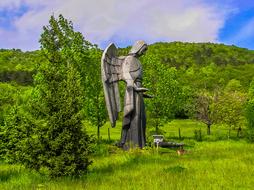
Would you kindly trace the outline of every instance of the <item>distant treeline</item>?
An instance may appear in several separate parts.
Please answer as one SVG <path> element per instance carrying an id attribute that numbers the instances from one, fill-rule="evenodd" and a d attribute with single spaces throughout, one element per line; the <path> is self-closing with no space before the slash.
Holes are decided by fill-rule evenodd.
<path id="1" fill-rule="evenodd" d="M 254 64 L 254 51 L 232 45 L 230 46 L 222 44 L 208 43 L 195 43 L 173 42 L 168 43 L 166 42 L 159 42 L 149 45 L 149 54 L 153 54 L 160 59 L 161 63 L 178 68 L 182 66 L 189 67 L 195 64 L 203 66 L 208 65 L 212 63 L 223 66 L 229 64 L 233 65 Z M 120 55 L 125 55 L 129 52 L 130 47 L 120 49 Z"/>
<path id="2" fill-rule="evenodd" d="M 207 65 L 214 64 L 218 66 L 225 66 L 227 65 L 236 66 L 254 63 L 254 51 L 234 46 L 229 46 L 221 44 L 205 43 L 189 43 L 177 42 L 165 43 L 159 42 L 154 44 L 149 45 L 148 56 L 153 55 L 161 63 L 167 65 L 171 67 L 187 69 L 194 66 L 202 67 Z M 32 85 L 32 76 L 37 64 L 43 61 L 43 57 L 41 54 L 40 50 L 28 52 L 23 52 L 19 49 L 0 49 L 0 82 L 8 82 L 15 81 L 21 85 Z M 120 55 L 124 55 L 128 54 L 130 47 L 122 48 L 118 51 Z M 147 58 L 144 56 L 144 60 Z"/>
<path id="3" fill-rule="evenodd" d="M 33 81 L 33 77 L 34 71 L 3 71 L 1 72 L 0 73 L 0 82 L 9 82 L 14 81 L 19 85 L 24 85 L 24 86 L 28 85 L 32 85 Z"/>

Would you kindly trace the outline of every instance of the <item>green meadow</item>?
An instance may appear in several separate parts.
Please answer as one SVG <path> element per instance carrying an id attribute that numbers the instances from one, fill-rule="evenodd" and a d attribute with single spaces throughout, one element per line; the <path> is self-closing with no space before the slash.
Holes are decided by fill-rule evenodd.
<path id="1" fill-rule="evenodd" d="M 0 166 L 0 189 L 62 189 L 128 189 L 177 189 L 181 190 L 198 189 L 253 189 L 254 181 L 253 175 L 254 171 L 254 144 L 251 144 L 240 138 L 235 138 L 236 132 L 232 130 L 232 137 L 228 138 L 227 128 L 222 126 L 211 128 L 211 135 L 207 138 L 205 125 L 191 120 L 174 120 L 162 128 L 166 139 L 185 143 L 184 149 L 187 151 L 182 155 L 177 154 L 175 149 L 159 148 L 159 151 L 154 147 L 148 147 L 142 150 L 137 149 L 128 151 L 123 151 L 115 147 L 114 144 L 120 136 L 120 122 L 116 128 L 110 128 L 110 142 L 108 139 L 108 123 L 101 128 L 101 142 L 96 147 L 96 151 L 92 157 L 93 163 L 89 168 L 88 173 L 76 178 L 72 177 L 63 177 L 55 179 L 51 179 L 46 175 L 35 172 L 18 165 L 10 165 L 2 162 Z M 195 140 L 195 130 L 201 130 L 202 139 Z M 90 127 L 89 134 L 96 134 L 96 128 Z M 181 128 L 181 139 L 179 139 L 179 128 Z"/>

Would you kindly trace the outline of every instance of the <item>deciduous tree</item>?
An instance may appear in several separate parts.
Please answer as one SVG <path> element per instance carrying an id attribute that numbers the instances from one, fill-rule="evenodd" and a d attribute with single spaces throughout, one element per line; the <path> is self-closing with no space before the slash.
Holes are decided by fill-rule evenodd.
<path id="1" fill-rule="evenodd" d="M 238 136 L 239 136 L 242 126 L 244 122 L 244 107 L 246 103 L 247 98 L 246 94 L 242 92 L 237 90 L 238 88 L 239 90 L 239 86 L 237 82 L 233 81 L 234 82 L 229 82 L 224 91 L 218 96 L 213 108 L 214 109 L 215 119 L 217 123 L 223 123 L 229 126 L 230 127 L 229 132 L 229 138 L 230 136 L 230 129 L 233 128 L 238 128 Z M 232 85 L 232 83 L 236 84 L 238 85 Z"/>
<path id="2" fill-rule="evenodd" d="M 254 80 L 251 81 L 253 82 L 251 82 L 248 94 L 248 101 L 246 105 L 246 115 L 248 131 L 248 137 L 250 141 L 254 142 Z"/>

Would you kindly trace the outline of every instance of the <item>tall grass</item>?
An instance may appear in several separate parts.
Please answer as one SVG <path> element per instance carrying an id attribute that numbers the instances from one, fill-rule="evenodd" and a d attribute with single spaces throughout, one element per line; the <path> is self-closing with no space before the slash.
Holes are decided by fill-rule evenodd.
<path id="1" fill-rule="evenodd" d="M 136 189 L 166 189 L 181 190 L 198 189 L 202 190 L 207 189 L 253 189 L 254 183 L 253 172 L 254 174 L 254 144 L 250 144 L 242 140 L 223 140 L 212 142 L 202 141 L 204 142 L 198 142 L 193 139 L 185 139 L 183 141 L 191 147 L 186 145 L 187 153 L 178 157 L 175 150 L 160 148 L 158 152 L 152 148 L 148 148 L 144 150 L 132 150 L 127 152 L 116 148 L 112 144 L 101 143 L 96 154 L 93 157 L 93 163 L 89 169 L 88 173 L 83 175 L 79 178 L 73 178 L 69 177 L 54 179 L 50 179 L 43 175 L 24 169 L 22 166 L 2 164 L 0 166 L 0 189 L 83 189 L 106 190 L 123 189 L 127 190 Z M 190 135 L 193 134 L 193 127 L 190 127 Z M 118 139 L 119 135 L 114 137 Z"/>

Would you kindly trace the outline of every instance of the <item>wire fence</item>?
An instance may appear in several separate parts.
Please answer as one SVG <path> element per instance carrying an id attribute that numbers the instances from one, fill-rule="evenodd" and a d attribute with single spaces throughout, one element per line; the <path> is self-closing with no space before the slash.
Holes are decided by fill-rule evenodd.
<path id="1" fill-rule="evenodd" d="M 217 128 L 215 129 L 211 128 L 210 130 L 210 134 L 208 134 L 208 132 L 206 128 L 193 129 L 185 128 L 177 128 L 170 130 L 166 130 L 165 133 L 166 138 L 171 139 L 177 139 L 181 140 L 186 139 L 194 139 L 199 141 L 206 140 L 214 140 L 233 139 L 240 139 L 245 137 L 246 135 L 246 130 L 244 129 L 238 129 L 227 128 L 229 129 L 221 128 Z"/>

